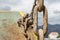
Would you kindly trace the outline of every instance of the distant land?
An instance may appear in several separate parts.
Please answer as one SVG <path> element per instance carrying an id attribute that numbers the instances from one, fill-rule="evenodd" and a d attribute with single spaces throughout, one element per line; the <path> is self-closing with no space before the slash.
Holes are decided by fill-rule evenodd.
<path id="1" fill-rule="evenodd" d="M 60 24 L 56 24 L 54 25 L 48 24 L 48 31 L 45 37 L 48 37 L 48 34 L 51 32 L 56 32 L 60 33 Z M 38 27 L 39 29 L 43 27 L 41 26 Z"/>

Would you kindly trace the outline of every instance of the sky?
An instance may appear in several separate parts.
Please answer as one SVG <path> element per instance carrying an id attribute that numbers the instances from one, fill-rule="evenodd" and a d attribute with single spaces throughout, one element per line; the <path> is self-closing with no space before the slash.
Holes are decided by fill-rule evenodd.
<path id="1" fill-rule="evenodd" d="M 31 11 L 34 0 L 0 0 L 0 10 L 4 10 L 17 11 L 23 11 L 27 13 L 30 13 Z M 60 15 L 60 0 L 44 0 L 44 4 L 46 7 L 48 11 L 48 23 L 53 25 L 56 24 L 60 24 L 60 17 L 59 19 Z M 39 12 L 39 25 L 42 24 L 42 13 Z"/>

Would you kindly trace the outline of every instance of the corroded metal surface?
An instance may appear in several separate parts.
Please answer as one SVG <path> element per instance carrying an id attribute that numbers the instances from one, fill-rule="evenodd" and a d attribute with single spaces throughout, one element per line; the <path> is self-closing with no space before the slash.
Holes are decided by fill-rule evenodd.
<path id="1" fill-rule="evenodd" d="M 37 3 L 35 7 L 34 8 L 33 15 L 33 19 L 34 23 L 33 21 L 34 27 L 34 32 L 37 33 L 38 31 L 38 12 L 42 12 L 43 10 L 43 27 L 44 35 L 47 31 L 48 23 L 48 13 L 46 8 L 44 4 L 44 0 L 37 0 Z"/>

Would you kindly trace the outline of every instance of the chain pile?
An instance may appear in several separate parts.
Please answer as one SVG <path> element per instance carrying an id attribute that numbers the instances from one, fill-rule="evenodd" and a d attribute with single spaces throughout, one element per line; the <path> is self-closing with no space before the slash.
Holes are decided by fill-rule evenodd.
<path id="1" fill-rule="evenodd" d="M 18 26 L 23 28 L 23 33 L 27 39 L 27 40 L 40 40 L 38 36 L 39 36 L 38 29 L 38 12 L 42 12 L 43 10 L 43 32 L 42 36 L 46 34 L 48 25 L 48 16 L 46 7 L 44 5 L 44 0 L 35 0 L 32 10 L 31 14 L 26 14 L 23 18 L 19 19 L 18 24 Z M 37 37 L 33 38 L 34 34 L 36 36 Z M 32 34 L 33 34 L 33 35 L 32 36 Z M 40 36 L 40 38 L 41 38 L 41 37 Z M 36 38 L 37 39 L 35 39 L 35 38 Z M 42 40 L 43 40 L 43 39 L 42 38 Z"/>
<path id="2" fill-rule="evenodd" d="M 19 19 L 18 24 L 18 26 L 23 28 L 23 33 L 27 39 L 28 40 L 30 40 L 30 37 L 28 36 L 30 36 L 28 32 L 30 29 L 33 29 L 33 21 L 30 16 L 29 14 L 26 14 L 23 18 Z"/>

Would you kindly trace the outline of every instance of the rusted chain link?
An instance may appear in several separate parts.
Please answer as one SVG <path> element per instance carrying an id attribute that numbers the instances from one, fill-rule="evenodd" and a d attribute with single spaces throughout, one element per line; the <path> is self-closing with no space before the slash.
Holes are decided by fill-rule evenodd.
<path id="1" fill-rule="evenodd" d="M 37 35 L 38 31 L 38 12 L 44 11 L 43 12 L 43 27 L 44 35 L 46 33 L 48 25 L 48 16 L 46 7 L 44 5 L 44 0 L 37 0 L 37 3 L 35 7 L 34 8 L 33 18 L 34 20 L 33 25 L 34 23 L 34 30 Z"/>
<path id="2" fill-rule="evenodd" d="M 34 4 L 32 9 L 31 16 L 28 14 L 18 21 L 18 26 L 23 27 L 23 33 L 27 39 L 28 40 L 39 40 L 39 39 L 38 35 L 39 37 L 38 29 L 38 12 L 42 12 L 43 10 L 43 28 L 42 32 L 43 30 L 42 34 L 43 32 L 42 36 L 43 38 L 43 35 L 47 32 L 48 22 L 48 16 L 46 7 L 44 5 L 44 0 L 35 0 Z M 32 18 L 32 19 L 31 20 L 31 18 Z M 33 25 L 33 26 L 32 27 L 32 25 Z M 41 36 L 40 37 L 41 39 Z M 42 40 L 43 40 L 43 39 L 42 38 Z"/>

